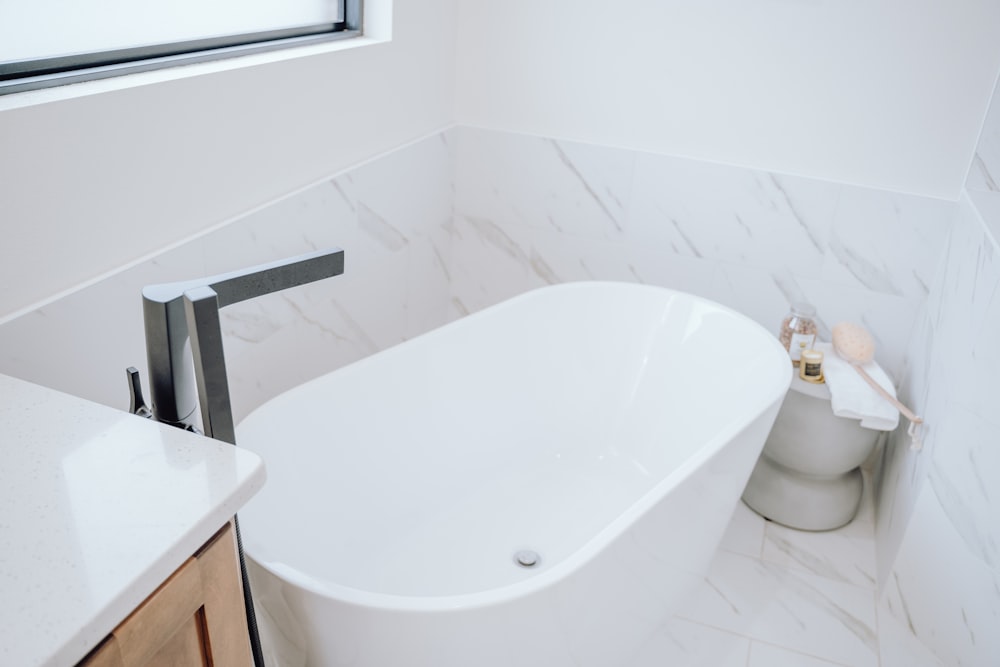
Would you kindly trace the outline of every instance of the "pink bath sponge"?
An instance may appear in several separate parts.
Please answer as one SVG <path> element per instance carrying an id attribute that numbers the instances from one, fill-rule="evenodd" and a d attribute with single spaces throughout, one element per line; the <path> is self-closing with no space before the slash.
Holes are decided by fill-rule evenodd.
<path id="1" fill-rule="evenodd" d="M 873 338 L 865 328 L 849 322 L 843 322 L 834 326 L 831 333 L 833 347 L 842 358 L 854 365 L 869 363 L 874 357 L 875 346 Z"/>

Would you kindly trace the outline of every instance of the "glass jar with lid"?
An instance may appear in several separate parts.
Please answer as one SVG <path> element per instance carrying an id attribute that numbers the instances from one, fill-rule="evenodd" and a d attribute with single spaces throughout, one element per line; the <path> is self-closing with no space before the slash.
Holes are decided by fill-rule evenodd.
<path id="1" fill-rule="evenodd" d="M 791 310 L 782 322 L 779 333 L 779 339 L 788 352 L 794 366 L 798 366 L 803 350 L 812 349 L 816 341 L 817 327 L 815 319 L 816 311 L 815 307 L 808 303 L 802 302 L 796 302 L 791 305 Z"/>

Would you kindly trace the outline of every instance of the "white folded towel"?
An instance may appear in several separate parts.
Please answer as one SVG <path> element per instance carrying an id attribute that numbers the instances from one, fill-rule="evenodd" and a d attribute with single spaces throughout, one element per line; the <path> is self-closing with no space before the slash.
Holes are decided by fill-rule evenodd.
<path id="1" fill-rule="evenodd" d="M 896 430 L 899 420 L 899 412 L 896 407 L 875 391 L 848 362 L 839 356 L 830 343 L 817 343 L 814 348 L 824 353 L 823 373 L 830 392 L 833 412 L 836 416 L 860 420 L 860 426 L 873 430 L 888 431 Z M 896 395 L 891 379 L 874 360 L 862 366 L 867 373 L 892 396 Z"/>

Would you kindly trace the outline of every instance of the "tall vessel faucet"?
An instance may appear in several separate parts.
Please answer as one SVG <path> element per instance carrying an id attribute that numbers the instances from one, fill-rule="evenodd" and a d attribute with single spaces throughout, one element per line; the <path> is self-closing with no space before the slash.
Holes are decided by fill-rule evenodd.
<path id="1" fill-rule="evenodd" d="M 143 308 L 151 406 L 147 408 L 143 403 L 137 371 L 133 368 L 128 369 L 133 413 L 146 414 L 159 421 L 193 431 L 197 420 L 196 410 L 200 407 L 204 434 L 235 445 L 235 433 L 223 350 L 219 308 L 278 291 L 342 274 L 344 270 L 344 251 L 336 247 L 207 278 L 146 286 L 142 289 Z"/>

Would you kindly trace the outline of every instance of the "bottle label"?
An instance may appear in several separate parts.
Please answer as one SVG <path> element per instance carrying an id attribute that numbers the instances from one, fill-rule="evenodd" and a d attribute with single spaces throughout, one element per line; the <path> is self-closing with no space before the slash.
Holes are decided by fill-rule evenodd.
<path id="1" fill-rule="evenodd" d="M 800 361 L 802 350 L 812 349 L 815 339 L 815 334 L 793 334 L 791 340 L 789 348 L 789 353 L 793 361 Z"/>
<path id="2" fill-rule="evenodd" d="M 805 379 L 811 379 L 815 380 L 820 378 L 822 373 L 821 368 L 821 363 L 807 362 L 802 362 L 802 371 L 801 376 Z"/>

